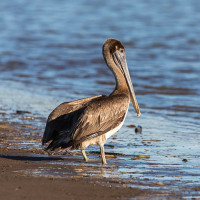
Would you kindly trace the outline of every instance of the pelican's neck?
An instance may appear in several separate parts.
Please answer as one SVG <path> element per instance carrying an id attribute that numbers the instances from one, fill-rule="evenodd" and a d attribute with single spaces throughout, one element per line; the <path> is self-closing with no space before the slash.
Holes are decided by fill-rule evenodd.
<path id="1" fill-rule="evenodd" d="M 111 56 L 109 51 L 105 50 L 104 49 L 103 53 L 105 61 L 107 65 L 113 73 L 116 81 L 116 86 L 114 90 L 111 94 L 112 95 L 123 93 L 128 95 L 129 97 L 129 90 L 124 76 L 120 70 L 118 68 L 114 62 L 112 56 Z"/>
<path id="2" fill-rule="evenodd" d="M 129 92 L 126 81 L 123 74 L 121 73 L 119 69 L 115 67 L 116 68 L 112 68 L 115 69 L 111 71 L 113 72 L 116 82 L 116 85 L 114 91 L 110 94 L 115 94 L 124 93 L 128 95 L 129 97 Z"/>

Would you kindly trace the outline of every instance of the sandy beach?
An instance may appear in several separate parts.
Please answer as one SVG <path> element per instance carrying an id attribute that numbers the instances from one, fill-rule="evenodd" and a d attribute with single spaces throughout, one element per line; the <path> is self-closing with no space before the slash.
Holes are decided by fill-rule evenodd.
<path id="1" fill-rule="evenodd" d="M 40 177 L 26 175 L 19 171 L 30 169 L 34 167 L 38 167 L 38 164 L 33 161 L 28 160 L 24 159 L 19 156 L 14 157 L 9 155 L 15 155 L 20 152 L 12 151 L 5 151 L 5 149 L 1 149 L 0 168 L 1 166 L 0 178 L 1 186 L 0 188 L 1 198 L 5 200 L 14 199 L 18 200 L 25 199 L 62 199 L 60 198 L 72 199 L 123 199 L 131 197 L 148 197 L 149 193 L 146 191 L 139 189 L 120 188 L 112 187 L 108 187 L 93 183 L 88 181 L 72 179 L 67 179 L 48 177 Z M 23 155 L 28 153 L 22 152 Z"/>
<path id="2" fill-rule="evenodd" d="M 96 180 L 91 177 L 89 179 L 81 178 L 77 178 L 75 175 L 74 178 L 60 178 L 52 176 L 47 176 L 28 174 L 26 172 L 36 168 L 40 168 L 51 167 L 51 164 L 45 164 L 44 160 L 58 159 L 56 158 L 44 158 L 38 154 L 44 154 L 42 149 L 34 150 L 14 149 L 7 147 L 0 147 L 0 179 L 1 185 L 0 190 L 1 196 L 5 200 L 14 199 L 18 200 L 25 199 L 62 199 L 60 198 L 72 199 L 124 199 L 136 197 L 141 198 L 146 198 L 152 196 L 153 193 L 149 191 L 135 188 L 120 187 L 113 186 L 112 183 L 109 183 L 109 179 L 105 182 L 105 180 L 100 181 Z M 1 142 L 6 139 L 6 135 L 15 135 L 16 131 L 20 132 L 15 126 L 17 124 L 7 123 L 0 123 L 0 138 Z M 65 170 L 73 175 L 73 166 L 69 166 L 63 170 Z M 61 168 L 63 166 L 58 166 L 54 165 L 53 167 Z M 33 154 L 38 156 L 32 156 Z M 106 187 L 105 183 L 108 185 Z"/>
<path id="3" fill-rule="evenodd" d="M 162 189 L 164 184 L 157 182 L 160 189 L 159 191 L 150 189 L 152 185 L 149 185 L 149 189 L 143 189 L 135 187 L 130 187 L 128 182 L 118 178 L 100 177 L 96 177 L 92 175 L 83 175 L 80 173 L 84 170 L 89 170 L 91 167 L 94 171 L 97 166 L 84 166 L 84 161 L 80 158 L 77 166 L 77 158 L 76 160 L 77 153 L 72 153 L 72 157 L 67 158 L 60 154 L 60 156 L 56 155 L 49 155 L 41 148 L 20 148 L 16 145 L 14 149 L 12 145 L 25 139 L 25 137 L 19 138 L 20 132 L 27 130 L 27 125 L 22 125 L 15 123 L 2 122 L 0 125 L 0 139 L 1 143 L 0 154 L 0 181 L 1 183 L 0 192 L 4 199 L 7 200 L 15 198 L 16 200 L 21 199 L 59 199 L 63 198 L 72 199 L 130 199 L 156 199 L 154 198 L 163 199 L 161 198 L 170 199 L 181 199 L 181 193 Z M 37 143 L 40 138 L 36 136 L 26 137 L 26 141 L 30 140 Z M 104 170 L 111 167 L 101 166 L 102 174 Z M 197 187 L 192 189 L 197 192 L 199 192 L 200 188 Z M 61 164 L 66 159 L 69 164 Z M 31 128 L 29 126 L 30 131 L 31 133 Z M 22 126 L 21 129 L 18 127 Z"/>

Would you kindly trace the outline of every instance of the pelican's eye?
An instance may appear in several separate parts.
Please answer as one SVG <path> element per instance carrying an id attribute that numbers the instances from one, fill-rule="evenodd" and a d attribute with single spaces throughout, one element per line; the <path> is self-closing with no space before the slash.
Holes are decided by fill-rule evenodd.
<path id="1" fill-rule="evenodd" d="M 121 51 L 119 52 L 124 53 L 124 50 L 122 49 L 119 50 Z"/>

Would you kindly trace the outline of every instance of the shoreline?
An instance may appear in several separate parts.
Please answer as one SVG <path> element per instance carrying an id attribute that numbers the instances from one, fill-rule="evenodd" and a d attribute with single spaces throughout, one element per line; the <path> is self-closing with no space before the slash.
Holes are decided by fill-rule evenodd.
<path id="1" fill-rule="evenodd" d="M 126 180 L 119 177 L 115 170 L 118 170 L 117 158 L 110 157 L 114 161 L 107 166 L 101 167 L 99 159 L 88 164 L 84 163 L 81 153 L 71 152 L 64 155 L 57 151 L 55 155 L 50 155 L 45 151 L 43 150 L 41 145 L 37 146 L 41 140 L 41 136 L 38 134 L 39 128 L 34 127 L 34 121 L 30 124 L 4 121 L 0 123 L 0 179 L 2 187 L 0 187 L 0 192 L 3 196 L 5 200 L 10 199 L 50 199 L 60 198 L 79 199 L 106 199 L 129 199 L 133 198 L 140 199 L 160 199 L 164 198 L 171 199 L 180 199 L 182 196 L 182 187 L 177 188 L 178 190 L 174 191 L 170 191 L 169 188 L 165 188 L 166 185 L 159 181 L 152 183 L 147 179 L 142 184 L 139 178 L 133 176 Z M 200 189 L 199 187 L 193 187 L 192 189 L 197 194 Z M 116 175 L 110 177 L 110 172 L 112 172 Z M 178 178 L 178 173 L 174 173 Z M 24 134 L 28 132 L 28 135 Z"/>
<path id="2" fill-rule="evenodd" d="M 44 154 L 44 151 L 39 149 L 34 150 L 30 149 L 14 149 L 9 145 L 2 147 L 3 140 L 8 139 L 11 141 L 14 139 L 12 134 L 17 131 L 19 132 L 23 131 L 16 127 L 17 123 L 1 122 L 0 125 L 0 139 L 1 143 L 0 152 L 0 181 L 1 183 L 0 192 L 4 199 L 7 200 L 15 198 L 16 200 L 27 199 L 47 199 L 51 200 L 57 198 L 80 199 L 125 199 L 134 197 L 141 198 L 145 198 L 153 194 L 147 190 L 140 189 L 136 188 L 119 187 L 113 186 L 112 182 L 107 186 L 102 184 L 106 180 L 102 180 L 102 183 L 91 177 L 89 179 L 84 177 L 80 178 L 74 177 L 75 178 L 67 177 L 61 178 L 54 176 L 34 175 L 30 173 L 25 173 L 25 172 L 41 168 L 52 167 L 52 165 L 48 163 L 43 162 L 44 158 L 36 156 Z M 68 165 L 63 169 L 67 172 L 73 174 L 73 166 Z M 64 166 L 60 166 L 53 165 L 53 167 L 60 168 Z M 8 133 L 6 139 L 5 133 Z M 49 159 L 54 159 L 50 157 Z M 109 184 L 109 179 L 107 181 Z M 32 156 L 35 155 L 36 157 Z"/>
<path id="3" fill-rule="evenodd" d="M 42 163 L 37 163 L 33 161 L 28 160 L 20 159 L 20 157 L 11 158 L 10 153 L 15 153 L 15 150 L 9 150 L 5 153 L 3 149 L 0 149 L 1 158 L 0 159 L 1 172 L 0 173 L 0 181 L 2 186 L 0 189 L 1 196 L 3 196 L 5 200 L 15 198 L 16 200 L 21 199 L 49 199 L 49 200 L 57 198 L 80 199 L 119 199 L 135 197 L 141 198 L 146 197 L 150 194 L 148 191 L 135 188 L 109 187 L 98 184 L 93 183 L 83 178 L 82 180 L 75 178 L 62 178 L 38 176 L 33 176 L 22 173 L 21 171 L 38 167 Z M 26 155 L 28 153 L 23 153 Z"/>

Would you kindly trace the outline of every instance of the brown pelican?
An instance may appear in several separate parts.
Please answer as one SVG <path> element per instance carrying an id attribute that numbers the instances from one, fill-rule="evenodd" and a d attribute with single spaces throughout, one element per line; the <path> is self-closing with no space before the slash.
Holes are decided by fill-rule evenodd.
<path id="1" fill-rule="evenodd" d="M 107 39 L 103 46 L 103 55 L 106 63 L 115 76 L 116 82 L 116 86 L 113 92 L 108 96 L 100 95 L 69 102 L 62 103 L 51 112 L 48 118 L 42 141 L 42 144 L 52 141 L 46 149 L 53 150 L 60 147 L 70 149 L 81 149 L 85 161 L 89 161 L 85 152 L 85 148 L 95 144 L 100 145 L 100 150 L 103 164 L 106 164 L 106 161 L 104 149 L 104 145 L 108 137 L 109 137 L 119 130 L 123 124 L 125 118 L 128 110 L 129 104 L 131 102 L 138 116 L 140 116 L 140 112 L 131 81 L 126 60 L 125 50 L 121 42 L 115 39 Z"/>

